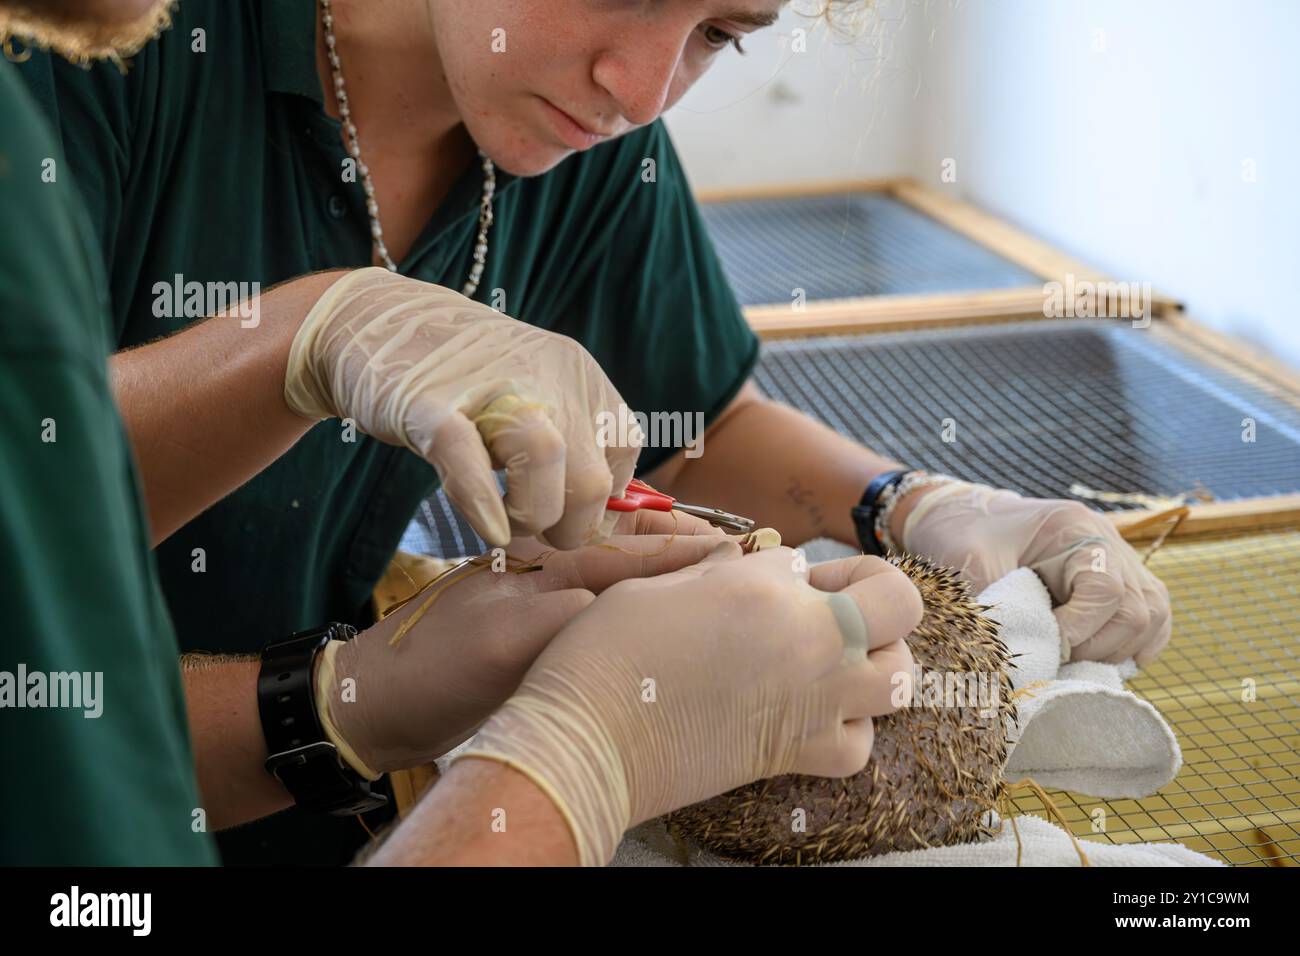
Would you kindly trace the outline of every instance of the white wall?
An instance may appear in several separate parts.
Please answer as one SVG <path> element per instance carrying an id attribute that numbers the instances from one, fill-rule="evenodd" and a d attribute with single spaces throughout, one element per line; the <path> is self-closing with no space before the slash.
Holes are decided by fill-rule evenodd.
<path id="1" fill-rule="evenodd" d="M 728 50 L 719 54 L 716 64 L 665 118 L 696 189 L 760 183 L 893 175 L 913 165 L 916 142 L 915 124 L 906 107 L 920 77 L 911 49 L 916 0 L 878 0 L 876 12 L 858 35 L 833 34 L 822 20 L 797 14 L 798 0 L 773 27 L 756 32 L 744 41 L 745 55 Z M 805 30 L 804 52 L 795 52 L 795 29 Z"/>
<path id="2" fill-rule="evenodd" d="M 1299 0 L 891 0 L 877 6 L 892 40 L 883 59 L 870 52 L 879 40 L 868 38 L 856 49 L 818 41 L 803 58 L 789 56 L 778 75 L 801 101 L 774 103 L 768 77 L 782 46 L 776 34 L 753 46 L 764 51 L 743 64 L 720 63 L 682 105 L 669 121 L 697 185 L 905 173 L 969 199 L 1122 280 L 1145 282 L 1186 302 L 1193 317 L 1257 342 L 1300 367 L 1300 304 L 1292 291 L 1300 272 L 1300 16 Z M 938 177 L 944 158 L 956 160 L 957 183 L 945 186 Z M 807 21 L 787 15 L 777 32 Z"/>

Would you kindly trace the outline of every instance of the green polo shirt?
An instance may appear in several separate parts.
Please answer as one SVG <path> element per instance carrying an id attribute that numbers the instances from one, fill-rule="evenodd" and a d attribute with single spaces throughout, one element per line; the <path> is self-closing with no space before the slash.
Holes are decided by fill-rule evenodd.
<path id="1" fill-rule="evenodd" d="M 370 236 L 361 184 L 345 181 L 340 125 L 325 114 L 314 57 L 317 8 L 313 0 L 181 0 L 173 28 L 136 56 L 126 76 L 107 63 L 86 70 L 37 54 L 20 67 L 32 90 L 57 124 L 67 162 L 83 183 L 110 277 L 114 333 L 122 347 L 183 329 L 194 317 L 170 315 L 165 298 L 178 282 L 258 282 L 263 287 L 316 270 L 370 265 Z M 507 314 L 582 341 L 635 410 L 717 415 L 749 376 L 759 348 L 724 278 L 666 131 L 659 122 L 571 158 L 543 176 L 521 180 L 500 172 L 487 267 L 476 298 L 492 303 L 493 290 L 503 290 Z M 434 471 L 414 454 L 367 439 L 347 444 L 337 421 L 320 424 L 268 470 L 170 537 L 156 552 L 163 587 L 182 643 L 187 648 L 247 652 L 295 630 L 333 620 L 366 623 L 368 598 L 419 503 L 436 487 Z M 470 271 L 483 173 L 476 162 L 466 170 L 399 266 L 403 273 L 459 290 Z M 673 449 L 651 448 L 641 458 L 643 471 L 668 458 Z"/>
<path id="2" fill-rule="evenodd" d="M 0 61 L 0 206 L 8 223 L 0 233 L 0 593 L 4 596 L 4 636 L 0 640 L 0 779 L 0 865 L 208 864 L 216 859 L 197 796 L 173 632 L 159 591 L 131 458 L 107 382 L 107 301 L 100 259 L 68 170 L 60 165 L 51 131 L 9 63 Z"/>

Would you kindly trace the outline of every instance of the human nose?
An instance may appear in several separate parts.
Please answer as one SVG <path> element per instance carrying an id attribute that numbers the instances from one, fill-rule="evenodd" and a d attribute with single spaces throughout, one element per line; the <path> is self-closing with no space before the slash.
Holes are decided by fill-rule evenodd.
<path id="1" fill-rule="evenodd" d="M 687 39 L 674 34 L 651 37 L 631 37 L 628 42 L 606 52 L 597 59 L 593 71 L 593 78 L 613 99 L 619 111 L 628 122 L 640 126 L 653 122 L 667 107 Z"/>

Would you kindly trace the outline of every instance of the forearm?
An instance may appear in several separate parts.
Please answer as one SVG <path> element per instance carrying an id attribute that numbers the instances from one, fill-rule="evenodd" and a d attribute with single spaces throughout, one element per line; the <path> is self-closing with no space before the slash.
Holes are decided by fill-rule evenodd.
<path id="1" fill-rule="evenodd" d="M 265 770 L 264 763 L 268 755 L 258 710 L 257 683 L 261 660 L 255 657 L 240 658 L 187 655 L 182 660 L 182 674 L 198 783 L 211 829 L 218 830 L 267 816 L 291 805 L 292 798 L 275 777 Z"/>
<path id="2" fill-rule="evenodd" d="M 287 450 L 314 424 L 289 410 L 283 395 L 287 357 L 295 333 L 318 298 L 342 272 L 312 274 L 277 287 L 259 296 L 257 326 L 244 329 L 238 315 L 209 318 L 167 338 L 116 354 L 109 360 L 113 389 L 140 470 L 152 536 L 155 544 L 264 469 Z"/>
<path id="3" fill-rule="evenodd" d="M 369 865 L 427 866 L 504 865 L 572 866 L 578 863 L 577 849 L 571 831 L 557 807 L 528 777 L 499 762 L 474 758 L 458 761 L 437 783 L 369 861 Z"/>
<path id="4" fill-rule="evenodd" d="M 395 832 L 370 862 L 380 865 L 577 865 L 577 849 L 567 823 L 550 799 L 524 775 L 496 761 L 469 758 L 454 765 Z M 293 798 L 263 766 L 268 755 L 258 710 L 257 687 L 260 659 L 253 657 L 186 655 L 182 660 L 182 675 L 199 788 L 211 829 L 218 830 L 259 819 L 291 806 Z"/>
<path id="5" fill-rule="evenodd" d="M 647 477 L 650 483 L 684 501 L 708 505 L 754 518 L 760 526 L 775 527 L 789 544 L 798 544 L 816 537 L 829 537 L 855 545 L 857 541 L 849 510 L 858 504 L 867 485 L 878 472 L 902 466 L 893 460 L 877 454 L 790 407 L 763 398 L 751 382 L 706 433 L 701 456 L 690 460 L 681 453 Z"/>

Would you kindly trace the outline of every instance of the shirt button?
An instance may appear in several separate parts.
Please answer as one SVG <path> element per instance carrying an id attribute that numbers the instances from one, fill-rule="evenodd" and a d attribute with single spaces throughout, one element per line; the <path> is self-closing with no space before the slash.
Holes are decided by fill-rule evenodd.
<path id="1" fill-rule="evenodd" d="M 329 214 L 332 218 L 339 219 L 344 218 L 347 213 L 347 204 L 342 195 L 336 193 L 330 196 L 327 203 L 327 209 Z"/>

